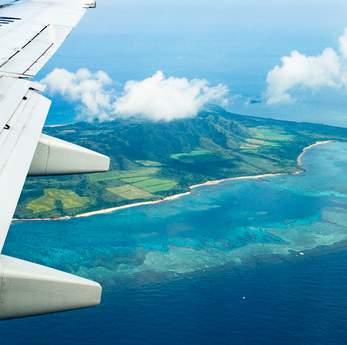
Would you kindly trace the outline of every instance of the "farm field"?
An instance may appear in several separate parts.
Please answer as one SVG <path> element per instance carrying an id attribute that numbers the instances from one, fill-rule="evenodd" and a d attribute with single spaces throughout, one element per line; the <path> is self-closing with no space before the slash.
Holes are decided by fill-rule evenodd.
<path id="1" fill-rule="evenodd" d="M 44 195 L 40 197 L 29 202 L 26 207 L 34 213 L 47 212 L 54 210 L 57 206 L 58 202 L 64 210 L 67 210 L 76 208 L 80 208 L 86 205 L 89 201 L 89 197 L 81 197 L 71 190 L 49 189 L 44 189 Z"/>
<path id="2" fill-rule="evenodd" d="M 173 159 L 180 160 L 184 160 L 188 158 L 192 158 L 204 156 L 209 156 L 212 154 L 213 156 L 213 152 L 207 150 L 197 149 L 187 153 L 178 153 L 171 155 L 172 160 Z"/>
<path id="3" fill-rule="evenodd" d="M 131 185 L 124 185 L 117 187 L 113 187 L 107 188 L 107 192 L 108 191 L 124 199 L 129 200 L 134 200 L 149 199 L 154 197 L 153 195 L 143 190 Z"/>

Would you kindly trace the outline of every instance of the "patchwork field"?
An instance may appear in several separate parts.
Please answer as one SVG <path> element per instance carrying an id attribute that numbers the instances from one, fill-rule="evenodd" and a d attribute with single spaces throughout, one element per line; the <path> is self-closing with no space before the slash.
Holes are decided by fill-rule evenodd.
<path id="1" fill-rule="evenodd" d="M 94 182 L 100 182 L 107 183 L 107 191 L 117 196 L 126 200 L 136 200 L 154 198 L 162 196 L 160 193 L 169 191 L 177 186 L 177 181 L 160 177 L 161 169 L 159 168 L 139 168 L 125 172 L 119 171 L 112 171 L 108 173 L 90 175 L 89 178 Z"/>
<path id="2" fill-rule="evenodd" d="M 148 199 L 153 198 L 153 195 L 143 190 L 131 185 L 122 185 L 124 186 L 106 188 L 108 189 L 106 190 L 122 198 L 127 200 L 131 200 Z"/>
<path id="3" fill-rule="evenodd" d="M 256 151 L 262 148 L 271 147 L 275 148 L 276 147 L 281 147 L 285 142 L 289 142 L 294 139 L 294 136 L 283 130 L 275 128 L 270 128 L 261 126 L 261 127 L 254 128 L 250 129 L 251 138 L 247 138 L 244 143 L 239 147 L 243 150 Z"/>
<path id="4" fill-rule="evenodd" d="M 149 178 L 149 179 L 141 181 L 134 183 L 135 186 L 144 190 L 150 193 L 159 193 L 164 191 L 168 191 L 172 189 L 177 186 L 177 182 L 173 180 L 169 179 L 155 178 Z"/>
<path id="5" fill-rule="evenodd" d="M 30 210 L 34 213 L 47 212 L 54 210 L 57 206 L 58 202 L 64 210 L 67 210 L 76 208 L 80 208 L 86 205 L 89 201 L 89 197 L 81 197 L 71 190 L 49 189 L 45 189 L 43 196 L 38 198 L 31 201 L 27 204 L 26 208 Z"/>
<path id="6" fill-rule="evenodd" d="M 127 180 L 128 181 L 132 179 L 145 179 L 149 176 L 151 176 L 160 172 L 160 168 L 140 168 L 135 170 L 123 171 L 115 170 L 110 172 L 93 174 L 89 175 L 88 178 L 91 182 L 96 183 L 94 182 L 111 181 L 109 180 L 121 181 L 127 183 Z"/>

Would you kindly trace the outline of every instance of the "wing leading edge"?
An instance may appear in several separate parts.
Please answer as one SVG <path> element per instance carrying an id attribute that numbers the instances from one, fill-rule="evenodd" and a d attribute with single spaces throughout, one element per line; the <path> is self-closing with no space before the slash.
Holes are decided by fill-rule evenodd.
<path id="1" fill-rule="evenodd" d="M 0 2 L 0 191 L 0 254 L 3 248 L 11 221 L 28 172 L 35 175 L 89 172 L 108 170 L 109 163 L 108 157 L 66 142 L 41 134 L 51 103 L 30 80 L 44 65 L 60 46 L 83 15 L 86 8 L 95 7 L 95 1 L 65 0 L 22 0 L 14 2 Z M 34 315 L 92 306 L 100 303 L 101 295 L 101 286 L 94 282 L 45 267 L 2 255 L 0 257 L 0 319 L 4 319 Z"/>

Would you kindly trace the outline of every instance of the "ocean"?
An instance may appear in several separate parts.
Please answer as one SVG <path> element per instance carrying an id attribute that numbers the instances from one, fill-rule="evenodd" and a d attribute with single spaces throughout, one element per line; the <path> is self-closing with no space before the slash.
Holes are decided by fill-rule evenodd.
<path id="1" fill-rule="evenodd" d="M 12 226 L 5 249 L 5 254 L 30 260 L 100 281 L 104 287 L 103 304 L 96 308 L 53 315 L 4 322 L 0 323 L 1 345 L 14 344 L 127 344 L 131 345 L 178 344 L 193 345 L 216 344 L 226 345 L 315 344 L 345 344 L 347 336 L 347 250 L 345 245 L 347 238 L 347 143 L 331 143 L 308 150 L 303 159 L 305 171 L 301 174 L 270 177 L 257 180 L 229 181 L 216 186 L 198 188 L 190 195 L 177 200 L 120 211 L 110 214 L 65 221 L 25 222 L 16 223 Z"/>

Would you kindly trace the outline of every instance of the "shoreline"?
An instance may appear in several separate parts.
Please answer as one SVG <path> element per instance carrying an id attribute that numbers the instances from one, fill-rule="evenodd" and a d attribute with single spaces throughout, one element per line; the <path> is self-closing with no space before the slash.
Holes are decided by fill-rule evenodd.
<path id="1" fill-rule="evenodd" d="M 302 166 L 303 164 L 303 158 L 306 153 L 313 148 L 322 145 L 328 144 L 334 142 L 334 140 L 327 140 L 325 141 L 318 141 L 304 148 L 300 154 L 297 158 L 297 171 L 290 173 L 269 173 L 257 175 L 244 176 L 234 177 L 217 180 L 208 181 L 203 183 L 193 185 L 188 187 L 188 191 L 183 193 L 171 195 L 161 199 L 150 201 L 146 201 L 103 209 L 99 210 L 82 213 L 74 216 L 68 216 L 53 218 L 44 218 L 22 219 L 13 219 L 13 222 L 25 222 L 32 221 L 30 222 L 41 221 L 60 221 L 73 219 L 80 218 L 85 218 L 98 215 L 109 214 L 126 209 L 150 205 L 156 205 L 165 202 L 173 201 L 192 194 L 194 190 L 199 188 L 211 186 L 215 186 L 225 182 L 247 180 L 255 180 L 272 177 L 288 175 L 297 175 L 302 173 L 305 171 Z"/>
<path id="2" fill-rule="evenodd" d="M 334 140 L 327 140 L 325 141 L 318 141 L 315 143 L 308 146 L 304 148 L 300 155 L 298 156 L 297 161 L 297 166 L 301 168 L 303 164 L 303 158 L 306 152 L 310 150 L 315 147 L 322 145 L 328 144 L 334 142 Z"/>

